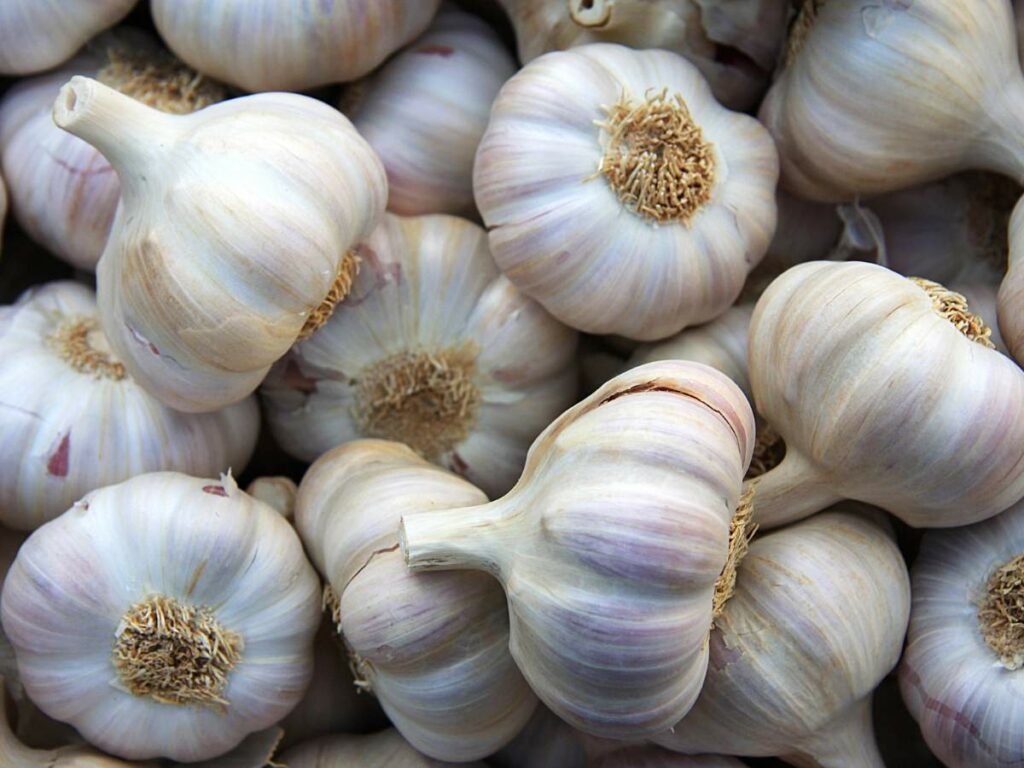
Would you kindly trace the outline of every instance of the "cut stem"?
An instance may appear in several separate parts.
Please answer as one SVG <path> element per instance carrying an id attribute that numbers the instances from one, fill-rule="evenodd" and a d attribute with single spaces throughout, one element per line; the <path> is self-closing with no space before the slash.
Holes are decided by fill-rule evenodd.
<path id="1" fill-rule="evenodd" d="M 979 609 L 978 618 L 982 635 L 988 645 L 999 656 L 999 663 L 1008 670 L 1016 670 L 1024 666 L 1024 553 L 996 569 L 991 575 L 986 586 L 986 592 Z"/>
<path id="2" fill-rule="evenodd" d="M 754 487 L 754 520 L 760 528 L 773 528 L 805 518 L 841 500 L 841 496 L 835 493 L 813 465 L 797 452 L 787 447 L 787 451 L 781 463 L 761 476 L 747 482 Z"/>
<path id="3" fill-rule="evenodd" d="M 399 531 L 399 542 L 407 566 L 413 571 L 464 569 L 481 570 L 498 576 L 506 556 L 511 553 L 513 519 L 500 500 L 473 507 L 415 513 L 403 517 Z"/>

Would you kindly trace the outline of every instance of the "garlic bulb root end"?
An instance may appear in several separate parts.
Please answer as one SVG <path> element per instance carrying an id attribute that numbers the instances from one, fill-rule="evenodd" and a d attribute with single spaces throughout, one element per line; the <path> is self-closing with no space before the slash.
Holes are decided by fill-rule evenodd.
<path id="1" fill-rule="evenodd" d="M 70 318 L 62 322 L 48 338 L 49 344 L 66 363 L 78 372 L 116 381 L 123 380 L 126 376 L 125 365 L 111 356 L 96 320 L 92 318 Z"/>
<path id="2" fill-rule="evenodd" d="M 1000 662 L 1007 670 L 1017 670 L 1024 666 L 1024 555 L 1019 555 L 995 570 L 987 581 L 986 592 L 979 607 L 978 618 L 983 638 L 988 645 L 999 657 Z"/>
<path id="3" fill-rule="evenodd" d="M 107 52 L 108 63 L 95 75 L 99 82 L 160 111 L 175 114 L 188 114 L 225 99 L 227 95 L 225 88 L 185 65 L 169 54 L 155 55 L 151 52 L 110 47 Z"/>
<path id="4" fill-rule="evenodd" d="M 951 323 L 966 337 L 990 349 L 996 349 L 991 339 L 991 330 L 981 317 L 972 313 L 964 296 L 949 290 L 940 284 L 923 278 L 911 277 L 909 279 L 925 291 L 931 299 L 935 312 Z"/>
<path id="5" fill-rule="evenodd" d="M 311 336 L 331 318 L 338 303 L 342 301 L 350 292 L 360 267 L 360 259 L 354 250 L 348 250 L 343 257 L 333 283 L 328 293 L 317 307 L 308 316 L 298 338 L 299 342 Z"/>
<path id="6" fill-rule="evenodd" d="M 712 613 L 713 619 L 718 619 L 735 590 L 737 570 L 748 550 L 750 541 L 756 533 L 757 527 L 753 520 L 754 485 L 746 485 L 730 523 L 727 561 L 715 584 Z"/>

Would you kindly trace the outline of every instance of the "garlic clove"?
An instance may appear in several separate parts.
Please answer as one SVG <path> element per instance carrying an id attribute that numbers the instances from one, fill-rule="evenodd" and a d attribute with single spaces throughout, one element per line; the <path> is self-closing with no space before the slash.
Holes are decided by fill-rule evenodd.
<path id="1" fill-rule="evenodd" d="M 265 503 L 291 522 L 293 518 L 297 491 L 297 484 L 288 477 L 280 476 L 265 476 L 254 479 L 245 490 L 247 494 Z"/>
<path id="2" fill-rule="evenodd" d="M 372 734 L 360 736 L 350 735 L 336 735 L 315 740 L 289 749 L 278 759 L 291 768 L 349 768 L 354 765 L 363 768 L 441 768 L 450 764 L 431 759 L 419 753 L 408 744 L 394 728 Z M 484 762 L 460 763 L 467 768 L 483 768 Z"/>
<path id="3" fill-rule="evenodd" d="M 1024 255 L 1024 197 L 1013 210 L 1009 225 L 1009 239 L 1008 268 L 998 293 L 998 325 L 1009 351 L 1018 362 L 1024 364 Z"/>

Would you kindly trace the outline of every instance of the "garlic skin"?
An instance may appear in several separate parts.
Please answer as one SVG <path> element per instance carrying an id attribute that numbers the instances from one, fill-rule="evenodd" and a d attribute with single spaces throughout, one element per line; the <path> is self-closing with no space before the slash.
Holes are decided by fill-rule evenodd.
<path id="1" fill-rule="evenodd" d="M 0 392 L 0 439 L 6 459 L 0 463 L 0 523 L 21 530 L 31 530 L 59 515 L 87 492 L 149 471 L 170 470 L 209 476 L 226 470 L 243 471 L 254 449 L 261 419 L 254 396 L 214 413 L 188 414 L 172 410 L 152 397 L 128 374 L 99 327 L 99 310 L 92 290 L 67 280 L 29 288 L 14 305 L 0 307 Z"/>
<path id="2" fill-rule="evenodd" d="M 991 329 L 990 339 L 996 350 L 1005 355 L 1010 356 L 1009 351 L 999 329 L 998 322 L 998 286 L 984 280 L 973 282 L 964 282 L 954 281 L 949 284 L 949 289 L 964 296 L 972 312 L 982 319 L 986 326 Z"/>
<path id="3" fill-rule="evenodd" d="M 957 297 L 936 284 L 929 290 L 878 265 L 859 262 L 810 262 L 790 269 L 772 283 L 756 305 L 749 330 L 749 373 L 756 409 L 784 438 L 787 453 L 781 464 L 755 480 L 754 517 L 763 528 L 782 525 L 818 511 L 845 497 L 879 506 L 914 527 L 955 527 L 996 515 L 1024 497 L 1024 371 L 992 348 L 982 324 Z"/>
<path id="4" fill-rule="evenodd" d="M 61 86 L 75 75 L 88 75 L 164 112 L 188 113 L 226 97 L 222 87 L 200 76 L 173 58 L 149 36 L 128 27 L 99 36 L 60 70 L 25 80 L 12 87 L 0 102 L 0 158 L 10 189 L 14 217 L 31 238 L 56 256 L 80 269 L 93 271 L 105 245 L 121 192 L 117 175 L 100 152 L 84 141 L 55 127 L 51 108 Z"/>
<path id="5" fill-rule="evenodd" d="M 439 7 L 441 0 L 338 0 L 328 3 L 304 2 L 297 6 L 292 0 L 153 0 L 151 5 L 154 22 L 161 37 L 179 57 L 200 71 L 248 91 L 296 91 L 356 79 L 373 70 L 395 51 L 424 31 Z"/>
<path id="6" fill-rule="evenodd" d="M 22 75 L 35 73 L 52 68 L 70 59 L 84 43 L 96 34 L 116 24 L 130 12 L 138 0 L 0 0 L 0 75 Z"/>
<path id="7" fill-rule="evenodd" d="M 1024 197 L 1015 207 L 1011 216 L 1009 228 L 1009 241 L 1008 268 L 998 293 L 998 322 L 1001 333 L 1011 354 L 1018 362 L 1024 365 Z"/>
<path id="8" fill-rule="evenodd" d="M 436 759 L 460 762 L 484 758 L 502 747 L 522 729 L 534 710 L 536 699 L 508 653 L 509 631 L 506 603 L 498 583 L 480 573 L 414 574 L 405 569 L 398 547 L 398 525 L 406 512 L 465 507 L 486 503 L 486 496 L 466 481 L 427 462 L 403 444 L 376 440 L 359 440 L 342 445 L 318 459 L 303 478 L 297 502 L 296 526 L 312 560 L 331 588 L 329 603 L 338 629 L 350 651 L 358 685 L 372 691 L 395 726 L 413 747 Z"/>
<path id="9" fill-rule="evenodd" d="M 409 745 L 394 728 L 368 735 L 338 735 L 326 737 L 289 749 L 276 760 L 291 768 L 397 768 L 439 768 L 453 764 L 438 761 L 422 755 Z M 460 763 L 465 768 L 485 768 L 482 762 Z"/>
<path id="10" fill-rule="evenodd" d="M 492 104 L 502 84 L 516 71 L 516 64 L 492 29 L 482 19 L 445 5 L 425 34 L 357 86 L 360 96 L 354 110 L 345 110 L 362 136 L 379 155 L 387 172 L 389 187 L 388 210 L 403 215 L 438 213 L 473 216 L 472 170 L 476 149 L 487 125 Z"/>
<path id="11" fill-rule="evenodd" d="M 778 169 L 775 150 L 764 128 L 751 117 L 727 111 L 716 102 L 698 70 L 675 53 L 653 50 L 638 51 L 611 44 L 593 44 L 541 56 L 510 79 L 498 95 L 473 168 L 476 202 L 486 224 L 495 261 L 513 283 L 567 325 L 594 334 L 618 334 L 642 341 L 656 340 L 716 317 L 735 302 L 747 274 L 765 253 L 777 220 L 774 192 Z"/>
<path id="12" fill-rule="evenodd" d="M 254 479 L 245 490 L 247 494 L 263 502 L 278 512 L 289 521 L 293 520 L 297 489 L 296 483 L 288 477 L 280 476 L 265 476 Z"/>
<path id="13" fill-rule="evenodd" d="M 857 505 L 846 505 L 787 528 L 756 537 L 738 568 L 736 591 L 717 620 L 711 636 L 709 673 L 694 708 L 674 729 L 655 738 L 656 743 L 684 753 L 727 751 L 744 756 L 778 756 L 794 765 L 824 768 L 885 767 L 876 747 L 871 719 L 871 693 L 899 659 L 910 611 L 910 583 L 904 562 L 885 521 L 856 513 Z"/>
<path id="14" fill-rule="evenodd" d="M 686 714 L 700 690 L 708 663 L 708 635 L 730 553 L 730 521 L 740 499 L 742 477 L 750 461 L 754 439 L 753 414 L 741 391 L 724 375 L 702 364 L 663 360 L 622 373 L 556 419 L 533 443 L 521 480 L 507 496 L 482 506 L 404 515 L 399 539 L 408 565 L 413 571 L 469 568 L 493 573 L 505 587 L 511 623 L 510 650 L 528 682 L 546 706 L 575 728 L 606 738 L 639 738 L 666 730 Z"/>
<path id="15" fill-rule="evenodd" d="M 515 29 L 520 60 L 525 64 L 544 53 L 590 43 L 618 43 L 639 49 L 665 49 L 686 56 L 709 82 L 716 98 L 731 109 L 746 110 L 756 106 L 766 87 L 784 38 L 789 10 L 787 0 L 757 0 L 753 2 L 735 2 L 720 0 L 497 0 L 509 16 Z M 722 45 L 742 55 L 723 60 L 718 54 Z"/>
<path id="16" fill-rule="evenodd" d="M 1012 650 L 999 643 L 990 646 L 987 637 L 1006 638 L 992 632 L 992 619 L 982 614 L 994 593 L 990 586 L 1007 587 L 1003 604 L 1009 608 L 1003 619 L 1018 622 L 1008 630 L 1016 633 L 1016 662 L 1024 652 L 1019 629 L 1021 602 L 1020 557 L 1024 550 L 1024 504 L 1020 503 L 995 518 L 958 530 L 926 532 L 913 569 L 913 604 L 907 646 L 900 669 L 900 686 L 906 706 L 917 721 L 929 748 L 950 768 L 986 768 L 1018 764 L 1024 761 L 1024 712 L 1020 705 L 1024 684 L 1024 673 L 995 649 Z M 1007 585 L 989 582 L 1004 566 L 1011 566 Z"/>
<path id="17" fill-rule="evenodd" d="M 60 517 L 37 530 L 21 548 L 4 584 L 0 607 L 4 629 L 15 648 L 21 680 L 29 696 L 46 714 L 74 725 L 92 744 L 118 757 L 137 761 L 163 756 L 186 762 L 213 758 L 235 747 L 246 735 L 276 723 L 300 700 L 313 670 L 312 640 L 320 619 L 320 584 L 293 529 L 278 513 L 240 491 L 229 474 L 215 482 L 176 473 L 149 473 L 90 493 Z M 203 664 L 186 663 L 212 644 L 221 650 Z M 173 666 L 167 665 L 168 645 L 176 656 Z"/>
<path id="18" fill-rule="evenodd" d="M 171 407 L 188 412 L 211 411 L 242 399 L 256 388 L 274 361 L 281 357 L 303 332 L 313 332 L 333 305 L 319 306 L 348 289 L 354 264 L 347 251 L 370 233 L 386 202 L 386 178 L 378 158 L 341 113 L 316 100 L 293 94 L 261 94 L 226 101 L 187 115 L 165 115 L 88 78 L 74 77 L 61 91 L 53 108 L 56 125 L 97 147 L 118 173 L 123 196 L 97 271 L 102 323 L 114 350 L 132 375 L 146 390 Z"/>
<path id="19" fill-rule="evenodd" d="M 1009 3 L 1004 0 L 863 3 L 858 0 L 808 0 L 796 24 L 799 37 L 789 39 L 787 63 L 760 107 L 759 117 L 775 138 L 782 165 L 781 186 L 803 198 L 825 202 L 842 202 L 901 189 L 970 169 L 989 170 L 1024 181 L 1024 156 L 1018 138 L 1024 128 L 1024 79 L 1018 59 L 1015 29 Z"/>
<path id="20" fill-rule="evenodd" d="M 444 215 L 403 218 L 387 214 L 378 229 L 356 249 L 361 265 L 349 298 L 340 303 L 331 319 L 309 340 L 299 343 L 271 371 L 260 391 L 276 441 L 291 454 L 309 462 L 337 445 L 365 436 L 405 442 L 426 458 L 461 475 L 490 495 L 499 495 L 511 487 L 521 472 L 529 443 L 563 409 L 576 400 L 578 383 L 575 362 L 577 334 L 559 323 L 499 274 L 488 250 L 485 230 L 469 221 Z"/>

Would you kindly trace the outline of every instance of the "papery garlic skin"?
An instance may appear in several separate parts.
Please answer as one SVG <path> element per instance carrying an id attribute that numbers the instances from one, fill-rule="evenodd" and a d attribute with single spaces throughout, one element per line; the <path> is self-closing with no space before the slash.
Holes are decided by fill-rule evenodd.
<path id="1" fill-rule="evenodd" d="M 482 506 L 404 515 L 400 537 L 408 566 L 415 571 L 468 568 L 492 572 L 505 587 L 511 623 L 510 652 L 543 703 L 575 728 L 606 738 L 640 738 L 666 730 L 686 714 L 700 690 L 708 662 L 708 636 L 720 581 L 730 550 L 730 523 L 739 501 L 742 479 L 753 452 L 754 417 L 741 391 L 723 374 L 699 363 L 663 361 L 640 366 L 618 376 L 557 418 L 533 443 L 521 480 L 507 496 Z"/>
<path id="2" fill-rule="evenodd" d="M 441 0 L 338 0 L 328 3 L 305 1 L 297 4 L 291 0 L 153 0 L 152 15 L 160 35 L 178 56 L 200 71 L 249 91 L 297 91 L 327 84 L 352 80 L 365 75 L 426 28 L 439 6 Z"/>
<path id="3" fill-rule="evenodd" d="M 988 592 L 988 583 L 992 573 L 1024 553 L 1024 504 L 1019 503 L 997 517 L 958 530 L 926 532 L 913 569 L 913 604 L 907 646 L 900 669 L 900 685 L 904 701 L 917 722 L 930 749 L 950 768 L 991 768 L 1024 762 L 1024 712 L 1020 703 L 1024 697 L 1024 671 L 1008 669 L 984 638 L 979 612 Z"/>
<path id="4" fill-rule="evenodd" d="M 781 464 L 755 481 L 754 518 L 763 526 L 775 526 L 810 515 L 845 497 L 879 506 L 915 527 L 947 527 L 968 524 L 997 514 L 1024 497 L 1024 372 L 1005 356 L 966 335 L 937 310 L 926 289 L 878 265 L 859 262 L 812 262 L 791 268 L 772 283 L 756 305 L 749 330 L 749 373 L 757 411 L 783 436 L 787 453 Z"/>
<path id="5" fill-rule="evenodd" d="M 487 757 L 510 741 L 530 718 L 537 701 L 508 652 L 509 630 L 506 603 L 499 585 L 491 577 L 478 573 L 412 574 L 405 567 L 398 546 L 398 527 L 403 513 L 485 504 L 487 496 L 464 480 L 425 461 L 403 444 L 363 439 L 342 445 L 318 459 L 303 478 L 297 503 L 296 525 L 313 561 L 334 592 L 335 621 L 350 650 L 360 684 L 371 689 L 396 727 L 415 748 L 434 758 L 460 762 Z"/>
<path id="6" fill-rule="evenodd" d="M 113 348 L 134 377 L 149 392 L 173 408 L 194 412 L 214 410 L 243 398 L 257 387 L 272 364 L 292 346 L 332 290 L 351 280 L 347 251 L 368 234 L 385 208 L 386 179 L 378 158 L 342 114 L 317 100 L 289 93 L 260 94 L 219 103 L 188 115 L 169 115 L 149 108 L 93 80 L 76 76 L 62 89 L 54 106 L 54 122 L 100 149 L 121 178 L 122 198 L 97 274 L 102 323 Z"/>
<path id="7" fill-rule="evenodd" d="M 799 196 L 824 202 L 842 202 L 901 189 L 969 169 L 989 170 L 1024 181 L 1024 156 L 1018 138 L 1024 127 L 1024 81 L 1017 55 L 1015 29 L 1009 3 L 1004 0 L 942 0 L 865 4 L 857 0 L 829 0 L 825 3 L 807 1 L 804 12 L 814 18 L 803 36 L 789 42 L 789 60 L 761 106 L 759 116 L 776 140 L 782 165 L 781 186 Z"/>
<path id="8" fill-rule="evenodd" d="M 210 481 L 175 473 L 150 473 L 89 493 L 68 512 L 36 531 L 22 547 L 5 581 L 0 607 L 4 629 L 15 648 L 21 679 L 29 696 L 45 713 L 74 725 L 91 743 L 116 756 L 134 760 L 162 756 L 186 762 L 212 758 L 233 748 L 248 734 L 279 721 L 301 699 L 312 671 L 312 641 L 320 616 L 320 584 L 291 526 L 276 512 L 239 491 L 230 475 Z M 133 693 L 114 654 L 122 652 L 138 607 L 161 599 L 177 610 L 206 611 L 225 639 L 232 636 L 241 656 L 218 668 L 226 682 L 215 688 L 214 661 L 208 662 L 208 676 L 190 681 L 178 658 L 170 682 L 200 704 L 161 703 L 162 682 L 150 693 Z M 140 644 L 135 662 L 152 669 L 161 655 L 149 655 Z M 207 704 L 211 695 L 223 699 L 224 705 Z M 190 649 L 188 639 L 174 642 Z"/>
<path id="9" fill-rule="evenodd" d="M 502 84 L 516 71 L 516 64 L 496 34 L 480 18 L 446 6 L 422 36 L 364 81 L 353 86 L 361 92 L 356 107 L 347 113 L 357 129 L 381 158 L 387 172 L 389 188 L 388 210 L 403 215 L 438 213 L 473 215 L 472 170 L 476 149 L 488 123 L 491 106 Z"/>
<path id="10" fill-rule="evenodd" d="M 30 74 L 52 68 L 71 58 L 82 45 L 97 33 L 114 25 L 130 12 L 138 0 L 0 0 L 0 75 L 19 75 Z"/>
<path id="11" fill-rule="evenodd" d="M 736 589 L 712 631 L 708 675 L 696 705 L 672 732 L 655 737 L 657 744 L 688 753 L 723 751 L 745 756 L 779 756 L 795 765 L 828 768 L 883 768 L 871 725 L 871 693 L 899 659 L 910 611 L 910 585 L 905 563 L 886 525 L 859 513 L 852 504 L 754 539 L 738 570 Z"/>
<path id="12" fill-rule="evenodd" d="M 1011 355 L 1024 366 L 1024 197 L 1015 207 L 1011 216 L 1009 228 L 1009 247 L 1007 272 L 1001 284 L 998 295 L 998 321 L 1000 330 Z"/>
<path id="13" fill-rule="evenodd" d="M 283 449 L 308 462 L 335 446 L 362 436 L 406 442 L 426 458 L 461 475 L 492 496 L 506 492 L 520 475 L 530 441 L 577 396 L 575 356 L 577 334 L 558 322 L 499 273 L 488 250 L 485 230 L 469 221 L 444 215 L 403 218 L 387 214 L 378 229 L 356 249 L 362 264 L 349 297 L 338 305 L 331 319 L 311 338 L 296 345 L 273 369 L 260 389 L 271 426 Z"/>
<path id="14" fill-rule="evenodd" d="M 529 64 L 502 87 L 477 154 L 473 177 L 476 201 L 488 229 L 496 263 L 514 284 L 564 323 L 588 333 L 622 335 L 639 340 L 660 339 L 721 314 L 736 300 L 748 273 L 764 254 L 774 230 L 776 217 L 774 191 L 778 167 L 774 147 L 763 127 L 750 117 L 725 110 L 714 99 L 700 73 L 683 58 L 665 51 L 637 51 L 613 44 L 594 44 L 545 55 Z M 625 164 L 651 161 L 652 168 L 629 178 L 647 179 L 638 194 L 687 190 L 695 183 L 707 198 L 673 198 L 675 207 L 645 207 L 643 214 L 619 197 L 631 193 L 629 183 L 608 175 L 620 166 L 607 160 L 613 153 Z M 646 155 L 626 144 L 610 147 L 609 126 L 626 126 L 627 109 L 680 122 L 677 131 L 697 131 L 666 145 L 663 131 L 635 126 L 623 134 L 625 142 L 655 142 L 658 152 Z M 687 184 L 666 162 L 661 152 L 675 153 L 703 169 L 687 174 Z"/>
<path id="15" fill-rule="evenodd" d="M 351 768 L 355 766 L 362 768 L 441 768 L 452 764 L 437 761 L 419 753 L 408 744 L 394 728 L 368 735 L 338 735 L 321 738 L 289 749 L 276 759 L 291 768 Z M 466 768 L 484 768 L 485 764 L 480 762 L 461 763 Z"/>
<path id="16" fill-rule="evenodd" d="M 63 280 L 27 290 L 14 305 L 0 307 L 0 390 L 0 439 L 6 459 L 0 463 L 0 523 L 28 531 L 59 515 L 87 492 L 150 471 L 173 470 L 202 475 L 216 474 L 231 469 L 241 473 L 253 452 L 261 419 L 254 396 L 214 413 L 188 414 L 172 410 L 152 397 L 127 373 L 99 328 L 99 313 L 94 292 L 84 286 Z"/>

